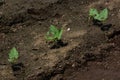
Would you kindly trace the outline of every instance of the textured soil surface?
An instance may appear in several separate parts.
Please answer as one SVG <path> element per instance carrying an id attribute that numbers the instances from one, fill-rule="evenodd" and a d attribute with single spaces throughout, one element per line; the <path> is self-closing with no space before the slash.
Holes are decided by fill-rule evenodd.
<path id="1" fill-rule="evenodd" d="M 0 0 L 0 80 L 120 80 L 120 23 L 120 0 Z M 63 31 L 62 40 L 63 42 L 67 43 L 67 45 L 59 48 L 51 49 L 49 45 L 46 42 L 45 35 L 49 29 L 50 25 L 54 25 L 59 28 L 64 27 Z M 92 20 L 89 20 L 89 9 L 93 7 L 101 10 L 108 7 L 109 12 L 109 16 L 107 20 L 103 24 L 103 26 L 100 26 L 93 24 Z M 17 63 L 14 65 L 8 62 L 8 53 L 12 47 L 16 47 L 20 55 Z"/>

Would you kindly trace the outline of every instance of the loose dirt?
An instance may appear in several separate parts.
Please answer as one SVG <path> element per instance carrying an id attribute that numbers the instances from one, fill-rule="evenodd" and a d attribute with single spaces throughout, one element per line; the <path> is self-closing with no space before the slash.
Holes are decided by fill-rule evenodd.
<path id="1" fill-rule="evenodd" d="M 49 0 L 45 1 L 41 0 L 3 0 L 0 4 L 0 79 L 3 80 L 120 80 L 120 51 L 120 21 L 119 23 L 120 17 L 120 5 L 119 7 L 120 1 L 118 0 L 110 0 L 112 1 L 104 0 Z M 60 28 L 64 26 L 64 31 L 62 37 L 62 41 L 68 43 L 66 46 L 55 49 L 50 49 L 49 45 L 46 43 L 45 36 L 47 31 L 48 31 L 51 24 L 56 26 Z M 93 24 L 92 21 L 88 21 L 88 15 L 90 7 L 94 7 L 100 10 L 107 7 L 109 10 L 109 18 L 105 21 L 105 25 L 111 24 L 109 28 L 102 28 L 98 26 Z M 16 47 L 20 55 L 17 64 L 13 65 L 8 62 L 8 53 L 12 47 Z"/>

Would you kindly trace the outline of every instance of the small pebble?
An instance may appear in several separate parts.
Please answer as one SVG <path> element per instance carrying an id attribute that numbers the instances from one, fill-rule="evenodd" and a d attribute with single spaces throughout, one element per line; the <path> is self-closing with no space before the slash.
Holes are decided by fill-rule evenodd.
<path id="1" fill-rule="evenodd" d="M 67 31 L 70 31 L 70 28 L 68 28 Z"/>

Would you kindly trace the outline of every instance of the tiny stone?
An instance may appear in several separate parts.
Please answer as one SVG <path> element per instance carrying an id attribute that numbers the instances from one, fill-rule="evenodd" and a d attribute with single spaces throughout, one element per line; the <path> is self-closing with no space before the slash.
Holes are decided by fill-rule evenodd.
<path id="1" fill-rule="evenodd" d="M 68 28 L 67 31 L 70 31 L 70 28 Z"/>
<path id="2" fill-rule="evenodd" d="M 75 64 L 72 64 L 72 67 L 75 67 Z"/>

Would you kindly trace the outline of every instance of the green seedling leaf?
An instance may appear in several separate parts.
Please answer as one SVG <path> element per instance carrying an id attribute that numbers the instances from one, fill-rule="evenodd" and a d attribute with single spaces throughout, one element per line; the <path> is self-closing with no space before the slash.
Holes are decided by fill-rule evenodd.
<path id="1" fill-rule="evenodd" d="M 8 61 L 10 61 L 8 62 L 15 63 L 16 62 L 19 56 L 19 54 L 15 47 L 14 47 L 10 50 L 9 57 Z"/>
<path id="2" fill-rule="evenodd" d="M 96 20 L 101 21 L 105 21 L 108 17 L 108 9 L 107 8 L 103 9 L 99 14 L 98 11 L 96 9 L 92 8 L 91 8 L 89 12 L 89 16 L 92 17 Z"/>
<path id="3" fill-rule="evenodd" d="M 105 21 L 108 17 L 108 9 L 106 8 L 103 10 L 102 10 L 98 16 L 95 16 L 95 20 L 96 19 L 100 21 Z"/>
<path id="4" fill-rule="evenodd" d="M 60 40 L 62 36 L 63 30 L 61 30 L 63 29 L 59 30 L 58 39 L 59 40 Z"/>
<path id="5" fill-rule="evenodd" d="M 89 12 L 89 16 L 92 17 L 96 16 L 97 14 L 98 16 L 98 11 L 96 9 L 92 8 L 91 8 Z"/>
<path id="6" fill-rule="evenodd" d="M 60 30 L 55 27 L 56 26 L 51 25 L 50 28 L 51 29 L 47 32 L 46 39 L 49 41 L 53 41 L 60 40 L 62 35 L 62 31 L 63 32 L 61 28 Z"/>

